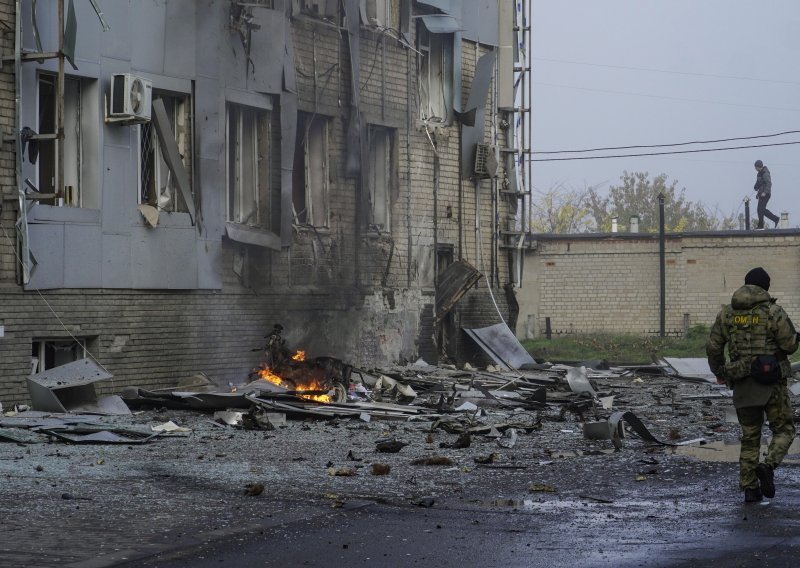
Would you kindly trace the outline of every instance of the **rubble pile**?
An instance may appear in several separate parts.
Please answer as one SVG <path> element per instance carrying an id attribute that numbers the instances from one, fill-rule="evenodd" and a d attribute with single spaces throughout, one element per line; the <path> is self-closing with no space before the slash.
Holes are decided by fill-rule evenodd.
<path id="1" fill-rule="evenodd" d="M 643 366 L 613 367 L 594 361 L 575 366 L 532 363 L 519 370 L 428 365 L 421 360 L 409 365 L 360 370 L 329 358 L 293 366 L 293 380 L 279 386 L 255 370 L 252 382 L 220 388 L 205 376 L 196 376 L 174 387 L 152 391 L 129 386 L 119 394 L 127 408 L 106 413 L 101 405 L 84 412 L 42 410 L 34 408 L 14 407 L 0 415 L 0 440 L 27 447 L 29 456 L 43 453 L 29 450 L 39 444 L 68 444 L 82 460 L 100 444 L 108 456 L 114 445 L 136 453 L 142 445 L 165 447 L 155 453 L 188 460 L 181 466 L 191 473 L 202 460 L 203 475 L 217 474 L 244 495 L 258 496 L 277 485 L 318 495 L 328 488 L 354 495 L 396 494 L 397 498 L 416 502 L 444 492 L 482 485 L 490 491 L 499 474 L 525 480 L 533 487 L 552 487 L 556 473 L 542 477 L 543 469 L 574 458 L 607 459 L 632 447 L 663 455 L 735 440 L 738 434 L 729 390 L 709 380 L 702 368 L 695 374 L 696 361 L 671 360 Z M 329 390 L 305 389 L 301 369 L 313 369 L 313 376 Z M 654 456 L 644 469 L 637 461 L 637 480 L 661 473 Z M 86 377 L 65 378 L 63 371 L 57 389 L 68 389 L 70 380 L 89 385 Z M 258 463 L 246 470 L 231 463 Z M 35 382 L 40 390 L 49 384 L 40 378 Z M 390 490 L 384 479 L 400 484 Z M 253 491 L 259 484 L 268 490 Z"/>

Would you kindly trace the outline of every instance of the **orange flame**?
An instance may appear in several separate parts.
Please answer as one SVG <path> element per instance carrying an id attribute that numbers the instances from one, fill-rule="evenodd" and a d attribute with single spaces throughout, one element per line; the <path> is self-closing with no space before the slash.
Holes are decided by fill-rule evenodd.
<path id="1" fill-rule="evenodd" d="M 303 385 L 292 385 L 266 367 L 264 367 L 258 371 L 259 377 L 272 383 L 297 392 L 325 390 L 325 385 L 315 379 Z M 326 395 L 297 395 L 302 398 L 327 403 L 331 402 L 330 396 Z M 298 361 L 303 361 L 305 358 L 305 351 L 298 351 L 292 358 Z"/>

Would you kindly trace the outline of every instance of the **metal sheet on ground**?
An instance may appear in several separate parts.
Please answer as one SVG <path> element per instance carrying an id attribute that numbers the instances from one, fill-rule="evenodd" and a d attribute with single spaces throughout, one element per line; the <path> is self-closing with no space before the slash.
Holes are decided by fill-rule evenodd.
<path id="1" fill-rule="evenodd" d="M 520 343 L 505 322 L 488 327 L 473 329 L 462 328 L 496 363 L 506 369 L 517 369 L 526 364 L 536 364 L 536 362 Z"/>
<path id="2" fill-rule="evenodd" d="M 706 358 L 663 358 L 662 361 L 678 376 L 685 379 L 692 380 L 715 383 L 717 379 L 711 371 Z"/>

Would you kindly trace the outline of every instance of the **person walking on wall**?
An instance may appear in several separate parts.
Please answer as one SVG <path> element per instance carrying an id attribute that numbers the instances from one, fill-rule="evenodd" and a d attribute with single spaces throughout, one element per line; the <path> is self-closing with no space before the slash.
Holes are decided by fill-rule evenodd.
<path id="1" fill-rule="evenodd" d="M 739 484 L 747 502 L 761 501 L 763 496 L 771 498 L 775 495 L 774 470 L 779 466 L 793 441 L 796 433 L 787 379 L 792 374 L 788 355 L 798 350 L 798 335 L 790 318 L 769 294 L 770 278 L 764 268 L 758 267 L 749 271 L 745 277 L 745 284 L 734 292 L 731 303 L 721 309 L 711 329 L 706 348 L 709 365 L 719 384 L 726 383 L 733 391 L 733 401 L 741 428 L 740 470 Z M 762 432 L 765 413 L 772 435 L 765 460 L 759 464 Z M 729 361 L 724 357 L 727 344 Z"/>
<path id="2" fill-rule="evenodd" d="M 779 217 L 767 209 L 767 203 L 771 196 L 771 188 L 772 186 L 770 170 L 763 164 L 762 160 L 756 160 L 754 165 L 757 172 L 757 178 L 754 187 L 758 203 L 757 207 L 758 221 L 756 229 L 764 229 L 764 216 L 774 222 L 774 227 L 777 228 L 779 223 Z"/>

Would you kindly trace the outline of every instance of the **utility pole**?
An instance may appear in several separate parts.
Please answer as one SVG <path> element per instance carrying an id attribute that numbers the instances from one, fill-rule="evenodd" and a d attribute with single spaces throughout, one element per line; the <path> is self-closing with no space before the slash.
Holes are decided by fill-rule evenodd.
<path id="1" fill-rule="evenodd" d="M 659 206 L 659 253 L 660 275 L 660 337 L 665 337 L 665 312 L 666 296 L 665 273 L 665 197 L 663 193 L 658 194 Z"/>

